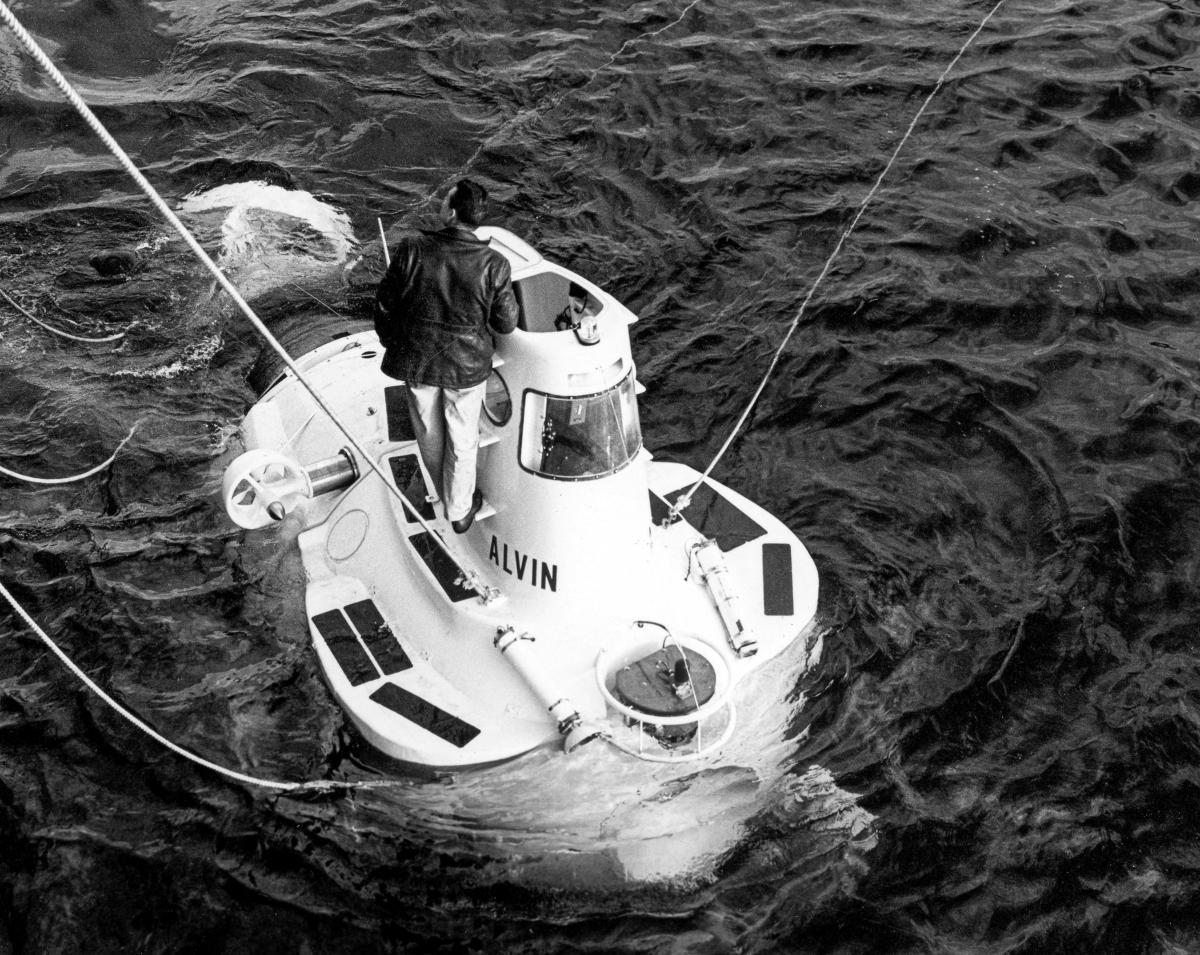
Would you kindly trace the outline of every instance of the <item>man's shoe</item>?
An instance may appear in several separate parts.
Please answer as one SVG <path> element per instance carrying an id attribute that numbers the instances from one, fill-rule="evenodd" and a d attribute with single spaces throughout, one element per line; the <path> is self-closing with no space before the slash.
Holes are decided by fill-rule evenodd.
<path id="1" fill-rule="evenodd" d="M 477 513 L 483 505 L 483 496 L 480 490 L 476 489 L 474 492 L 471 506 L 469 511 L 463 518 L 452 521 L 453 530 L 458 534 L 466 533 L 470 528 Z"/>

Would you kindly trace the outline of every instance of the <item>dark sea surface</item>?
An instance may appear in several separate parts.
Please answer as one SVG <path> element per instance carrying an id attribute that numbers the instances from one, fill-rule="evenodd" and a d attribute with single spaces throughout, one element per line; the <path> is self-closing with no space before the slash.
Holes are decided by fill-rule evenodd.
<path id="1" fill-rule="evenodd" d="M 220 505 L 220 475 L 235 455 L 258 339 L 7 31 L 0 30 L 0 288 L 38 318 L 87 338 L 125 332 L 121 341 L 96 346 L 53 337 L 0 299 L 0 466 L 49 478 L 97 465 L 137 426 L 112 468 L 78 484 L 40 487 L 0 476 L 0 579 L 88 675 L 178 744 L 221 764 L 273 780 L 341 779 L 388 785 L 337 793 L 277 794 L 196 768 L 137 731 L 81 686 L 15 614 L 0 609 L 0 953 L 979 953 L 1200 953 L 1200 409 L 1198 405 L 1200 273 L 1200 3 L 1159 0 L 1008 0 L 955 68 L 807 309 L 747 427 L 714 475 L 781 516 L 809 546 L 822 576 L 823 663 L 804 681 L 778 675 L 743 722 L 747 760 L 670 781 L 604 751 L 535 755 L 506 768 L 434 780 L 396 773 L 359 743 L 324 685 L 305 630 L 299 558 L 271 535 L 234 529 Z M 965 0 L 438 3 L 347 0 L 24 0 L 13 8 L 170 203 L 216 183 L 261 179 L 310 191 L 347 212 L 361 244 L 354 269 L 245 277 L 264 318 L 325 305 L 364 318 L 381 268 L 376 216 L 392 236 L 428 220 L 439 188 L 467 173 L 492 189 L 502 223 L 630 305 L 646 442 L 658 455 L 704 468 L 741 412 L 831 251 L 940 73 L 993 4 Z M 713 845 L 668 877 L 636 878 L 626 862 L 693 828 Z M 143 265 L 125 280 L 101 281 L 87 261 L 99 249 L 137 249 Z M 219 219 L 190 220 L 215 252 Z"/>

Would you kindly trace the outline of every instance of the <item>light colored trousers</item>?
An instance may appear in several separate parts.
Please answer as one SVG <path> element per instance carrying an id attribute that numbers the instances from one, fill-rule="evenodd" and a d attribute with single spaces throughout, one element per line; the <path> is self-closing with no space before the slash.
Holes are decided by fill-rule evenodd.
<path id="1" fill-rule="evenodd" d="M 479 439 L 479 419 L 486 388 L 485 382 L 466 389 L 445 388 L 440 386 L 407 384 L 406 388 L 409 411 L 422 461 L 429 475 L 433 487 L 444 503 L 447 520 L 463 519 L 470 510 L 476 485 L 476 463 Z"/>

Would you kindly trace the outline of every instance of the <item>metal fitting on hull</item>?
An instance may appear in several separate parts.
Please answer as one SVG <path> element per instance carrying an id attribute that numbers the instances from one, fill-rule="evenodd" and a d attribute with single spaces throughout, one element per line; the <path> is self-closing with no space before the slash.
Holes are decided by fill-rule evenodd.
<path id="1" fill-rule="evenodd" d="M 537 698 L 545 705 L 547 710 L 556 721 L 558 731 L 563 738 L 564 751 L 569 753 L 602 735 L 604 730 L 599 726 L 584 720 L 568 698 L 556 690 L 550 677 L 546 672 L 534 649 L 535 639 L 527 634 L 520 634 L 510 625 L 498 629 L 494 644 L 518 672 Z"/>

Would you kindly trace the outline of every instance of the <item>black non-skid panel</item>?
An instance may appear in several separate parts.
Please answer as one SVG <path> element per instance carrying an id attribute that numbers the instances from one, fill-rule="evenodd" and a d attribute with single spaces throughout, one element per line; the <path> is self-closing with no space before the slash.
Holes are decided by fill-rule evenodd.
<path id="1" fill-rule="evenodd" d="M 367 646 L 382 671 L 385 675 L 398 673 L 411 668 L 413 664 L 387 623 L 372 600 L 367 599 L 345 606 L 344 612 Z"/>
<path id="2" fill-rule="evenodd" d="M 480 729 L 441 709 L 434 704 L 390 682 L 386 682 L 371 695 L 371 699 L 457 747 L 462 748 L 480 734 Z"/>
<path id="3" fill-rule="evenodd" d="M 384 392 L 389 442 L 397 442 L 416 440 L 407 404 L 406 388 L 402 385 L 386 386 Z"/>
<path id="4" fill-rule="evenodd" d="M 364 648 L 359 642 L 341 610 L 335 609 L 318 614 L 312 618 L 312 622 L 325 641 L 349 681 L 356 686 L 377 678 L 380 674 Z"/>
<path id="5" fill-rule="evenodd" d="M 452 601 L 456 602 L 476 596 L 476 592 L 472 589 L 463 586 L 457 582 L 461 576 L 461 570 L 432 539 L 428 531 L 410 536 L 410 541 L 415 549 L 425 562 L 446 594 Z"/>
<path id="6" fill-rule="evenodd" d="M 429 522 L 435 518 L 433 507 L 426 499 L 428 495 L 424 479 L 415 453 L 389 457 L 389 464 L 396 487 L 408 501 L 415 503 L 422 518 Z M 404 505 L 407 520 L 414 520 L 412 509 Z"/>
<path id="7" fill-rule="evenodd" d="M 789 616 L 794 614 L 794 595 L 791 545 L 787 543 L 763 543 L 762 548 L 763 590 L 763 604 L 764 614 L 768 616 Z"/>
<path id="8" fill-rule="evenodd" d="M 764 535 L 767 531 L 707 484 L 702 484 L 693 495 L 690 503 L 683 512 L 683 518 L 704 536 L 714 539 L 724 553 Z M 660 523 L 669 513 L 663 504 L 673 505 L 692 485 L 688 486 L 666 494 L 665 502 L 655 503 L 655 495 L 651 493 L 651 510 L 653 518 L 657 510 L 662 515 L 653 519 Z"/>

